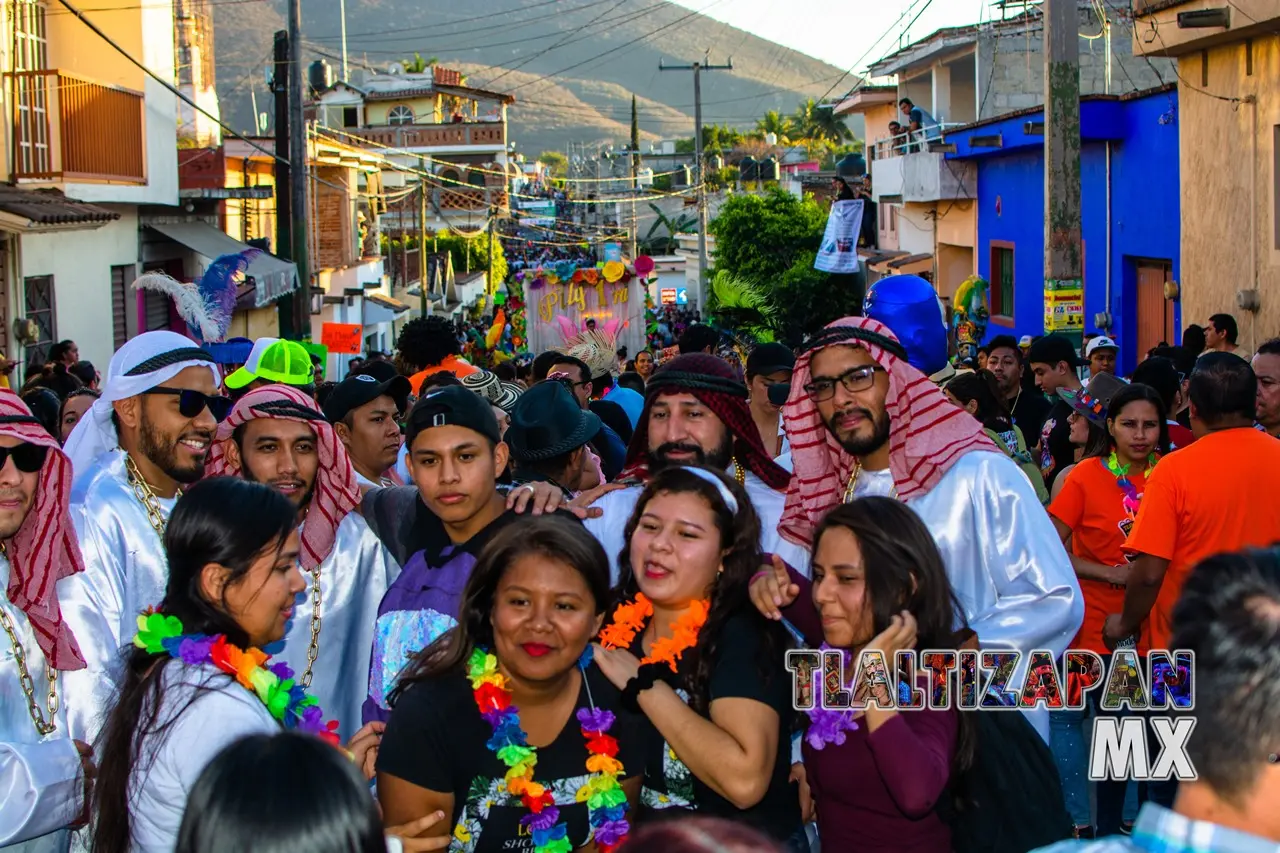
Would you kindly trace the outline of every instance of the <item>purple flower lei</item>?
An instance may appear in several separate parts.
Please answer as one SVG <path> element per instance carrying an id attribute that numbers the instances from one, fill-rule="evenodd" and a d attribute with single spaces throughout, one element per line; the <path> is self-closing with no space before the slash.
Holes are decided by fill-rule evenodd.
<path id="1" fill-rule="evenodd" d="M 858 726 L 853 717 L 853 712 L 848 709 L 838 710 L 822 708 L 822 703 L 824 688 L 824 679 L 819 669 L 814 688 L 814 707 L 806 712 L 810 722 L 805 734 L 805 739 L 812 748 L 820 751 L 828 744 L 842 745 L 846 739 L 846 733 L 857 730 Z M 851 654 L 846 650 L 842 650 L 845 667 L 849 665 Z M 825 643 L 820 648 L 824 652 L 832 647 Z"/>

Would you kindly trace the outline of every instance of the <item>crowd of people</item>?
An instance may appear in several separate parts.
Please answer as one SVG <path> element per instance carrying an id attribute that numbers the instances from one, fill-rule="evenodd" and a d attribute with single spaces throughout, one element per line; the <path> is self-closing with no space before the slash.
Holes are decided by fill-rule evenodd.
<path id="1" fill-rule="evenodd" d="M 0 848 L 27 851 L 499 851 L 878 851 L 999 853 L 1092 843 L 1109 851 L 1245 851 L 1275 849 L 1278 721 L 1269 698 L 1280 683 L 1280 512 L 1268 496 L 1280 472 L 1280 339 L 1243 353 L 1227 315 L 1215 315 L 1201 353 L 1192 333 L 1147 355 L 1127 377 L 1117 377 L 1114 339 L 996 338 L 943 381 L 918 365 L 921 342 L 947 330 L 876 311 L 899 281 L 877 281 L 863 311 L 816 330 L 796 348 L 765 342 L 737 360 L 724 335 L 691 313 L 671 312 L 673 351 L 613 352 L 597 338 L 486 369 L 466 359 L 462 330 L 441 316 L 407 322 L 391 357 L 371 353 L 332 383 L 300 343 L 264 338 L 234 371 L 176 332 L 144 332 L 117 350 L 100 382 L 71 346 L 28 384 L 58 398 L 53 420 L 26 394 L 0 389 L 0 626 Z M 845 652 L 945 649 L 1096 651 L 1173 649 L 1195 652 L 1197 725 L 1188 745 L 1199 779 L 1179 782 L 1088 782 L 1089 719 L 1109 714 L 1094 694 L 1086 711 L 899 709 L 888 695 L 903 673 L 845 673 L 858 708 L 798 710 L 787 650 L 822 647 Z"/>

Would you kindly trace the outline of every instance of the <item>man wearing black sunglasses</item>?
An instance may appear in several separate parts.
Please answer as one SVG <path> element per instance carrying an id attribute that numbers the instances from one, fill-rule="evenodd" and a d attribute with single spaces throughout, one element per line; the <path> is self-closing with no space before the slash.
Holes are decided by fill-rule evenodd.
<path id="1" fill-rule="evenodd" d="M 65 445 L 76 474 L 71 511 L 85 557 L 86 571 L 69 579 L 63 586 L 68 617 L 85 648 L 89 670 L 98 678 L 92 702 L 84 703 L 72 713 L 85 713 L 90 732 L 95 732 L 98 712 L 110 698 L 114 686 L 110 670 L 117 664 L 117 652 L 136 630 L 136 618 L 141 609 L 159 604 L 167 586 L 168 570 L 162 543 L 167 518 L 182 488 L 201 479 L 219 417 L 225 416 L 229 405 L 217 393 L 221 379 L 211 356 L 182 334 L 155 330 L 131 339 L 111 358 L 101 396 L 78 422 Z"/>

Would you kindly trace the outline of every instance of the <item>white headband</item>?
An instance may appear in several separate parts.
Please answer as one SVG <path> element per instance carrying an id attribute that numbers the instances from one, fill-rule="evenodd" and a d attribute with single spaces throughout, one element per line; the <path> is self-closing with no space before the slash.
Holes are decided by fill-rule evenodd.
<path id="1" fill-rule="evenodd" d="M 713 485 L 732 514 L 736 515 L 738 511 L 738 504 L 732 492 L 718 476 L 705 468 L 690 466 L 684 466 L 684 470 Z"/>

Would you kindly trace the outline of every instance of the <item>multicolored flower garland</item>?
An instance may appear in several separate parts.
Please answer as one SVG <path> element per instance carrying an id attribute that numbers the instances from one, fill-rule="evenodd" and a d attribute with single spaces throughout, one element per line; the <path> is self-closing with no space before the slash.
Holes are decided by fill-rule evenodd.
<path id="1" fill-rule="evenodd" d="M 669 638 L 660 638 L 654 641 L 650 654 L 641 661 L 642 665 L 652 663 L 666 663 L 674 673 L 677 669 L 678 663 L 684 652 L 696 644 L 698 635 L 708 616 L 710 605 L 707 600 L 693 601 L 689 608 L 673 625 L 673 635 Z M 637 634 L 644 628 L 647 621 L 653 614 L 653 605 L 642 593 L 638 593 L 633 602 L 619 605 L 615 610 L 609 624 L 600 632 L 599 641 L 604 649 L 630 648 Z"/>
<path id="2" fill-rule="evenodd" d="M 138 632 L 133 639 L 133 645 L 152 654 L 166 654 L 190 666 L 209 664 L 234 677 L 239 684 L 254 693 L 263 702 L 269 713 L 287 729 L 313 734 L 334 745 L 339 747 L 338 720 L 325 721 L 317 699 L 294 680 L 294 674 L 286 662 L 278 662 L 265 669 L 269 656 L 257 648 L 243 650 L 228 642 L 225 635 L 185 634 L 180 618 L 149 609 L 137 617 Z"/>
<path id="3" fill-rule="evenodd" d="M 569 853 L 573 846 L 568 837 L 568 825 L 562 821 L 551 792 L 533 779 L 537 758 L 536 748 L 529 746 L 504 675 L 498 670 L 496 656 L 478 647 L 469 657 L 467 674 L 479 712 L 492 727 L 493 735 L 486 744 L 508 768 L 504 781 L 507 792 L 519 798 L 531 813 L 521 818 L 520 824 L 530 830 L 536 853 Z M 630 828 L 625 818 L 627 801 L 618 779 L 625 768 L 616 758 L 618 750 L 617 740 L 607 734 L 616 719 L 609 710 L 593 708 L 580 708 L 576 713 L 589 753 L 586 766 L 592 776 L 575 794 L 576 802 L 587 802 L 592 837 L 599 852 L 608 853 L 625 840 Z"/>
<path id="4" fill-rule="evenodd" d="M 1117 479 L 1117 484 L 1124 493 L 1123 508 L 1132 518 L 1136 518 L 1140 506 L 1141 498 L 1128 476 L 1131 465 L 1120 466 L 1117 453 L 1113 450 L 1107 460 L 1106 465 L 1108 469 Z M 1143 477 L 1149 478 L 1159 459 L 1158 455 L 1152 451 L 1148 458 L 1148 463 Z"/>

